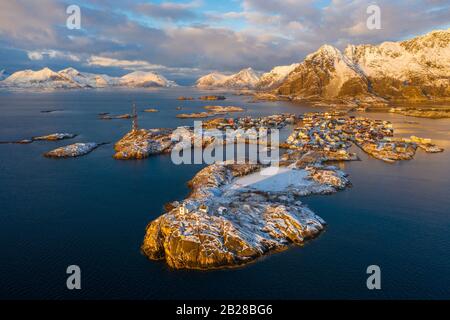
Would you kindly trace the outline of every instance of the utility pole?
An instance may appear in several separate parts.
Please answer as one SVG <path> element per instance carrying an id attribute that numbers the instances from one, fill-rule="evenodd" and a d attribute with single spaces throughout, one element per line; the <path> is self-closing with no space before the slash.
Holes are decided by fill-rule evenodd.
<path id="1" fill-rule="evenodd" d="M 138 130 L 138 119 L 136 107 L 135 103 L 133 101 L 132 114 L 132 130 L 133 132 L 137 132 Z"/>

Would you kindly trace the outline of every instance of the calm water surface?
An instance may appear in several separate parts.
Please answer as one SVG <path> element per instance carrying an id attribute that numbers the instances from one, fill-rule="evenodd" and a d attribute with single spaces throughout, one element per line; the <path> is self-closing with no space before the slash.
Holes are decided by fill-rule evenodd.
<path id="1" fill-rule="evenodd" d="M 76 159 L 54 160 L 42 157 L 43 153 L 56 147 L 75 142 L 115 142 L 130 129 L 130 120 L 98 121 L 97 114 L 104 111 L 119 114 L 130 112 L 130 101 L 135 100 L 139 109 L 158 108 L 160 113 L 140 113 L 139 124 L 146 128 L 191 125 L 193 119 L 175 119 L 176 113 L 200 111 L 206 102 L 196 101 L 176 101 L 180 94 L 197 96 L 203 93 L 187 89 L 146 91 L 77 91 L 50 93 L 0 93 L 0 140 L 14 140 L 57 132 L 68 132 L 80 134 L 74 140 L 55 142 L 37 142 L 27 145 L 0 145 L 0 298 L 47 298 L 52 299 L 125 298 L 160 299 L 243 298 L 307 299 L 322 298 L 450 298 L 450 120 L 434 120 L 404 117 L 399 115 L 369 113 L 370 117 L 391 120 L 401 136 L 417 135 L 431 138 L 448 150 L 441 154 L 426 154 L 420 151 L 414 160 L 391 165 L 371 158 L 359 152 L 362 161 L 342 164 L 342 168 L 349 173 L 354 187 L 334 195 L 308 197 L 303 200 L 329 224 L 323 235 L 304 246 L 266 257 L 244 268 L 204 272 L 171 270 L 164 263 L 147 260 L 139 251 L 147 223 L 160 215 L 166 202 L 184 198 L 189 192 L 186 183 L 203 166 L 199 165 L 175 166 L 167 155 L 157 156 L 141 161 L 117 161 L 113 159 L 112 144 L 103 146 L 86 156 Z M 280 112 L 304 113 L 312 108 L 282 102 L 270 103 L 247 103 L 248 97 L 227 95 L 227 100 L 211 104 L 245 106 L 249 115 L 267 115 Z M 82 291 L 68 291 L 65 286 L 67 265 L 78 264 L 82 270 Z M 382 290 L 375 292 L 366 289 L 366 267 L 373 264 L 380 265 L 382 273 Z M 40 113 L 48 109 L 62 109 L 52 113 Z"/>

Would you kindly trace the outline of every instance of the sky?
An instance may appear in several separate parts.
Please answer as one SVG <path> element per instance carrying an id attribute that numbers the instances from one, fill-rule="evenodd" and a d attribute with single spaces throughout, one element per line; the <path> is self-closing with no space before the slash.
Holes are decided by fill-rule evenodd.
<path id="1" fill-rule="evenodd" d="M 154 71 L 174 80 L 193 79 L 213 71 L 231 73 L 250 66 L 258 71 L 267 71 L 277 65 L 286 65 L 301 61 L 306 55 L 316 50 L 323 44 L 330 44 L 342 49 L 348 44 L 377 44 L 384 41 L 397 41 L 423 34 L 435 29 L 448 29 L 450 25 L 450 0 L 380 0 L 376 1 L 356 0 L 229 0 L 174 0 L 170 1 L 116 0 L 0 0 L 0 70 L 5 69 L 8 74 L 23 69 L 36 70 L 45 66 L 58 70 L 71 66 L 81 71 L 120 75 L 136 70 Z M 369 30 L 366 25 L 368 17 L 367 6 L 377 4 L 381 11 L 381 29 Z M 81 29 L 70 29 L 65 25 L 69 15 L 65 12 L 69 5 L 78 5 L 81 11 Z"/>

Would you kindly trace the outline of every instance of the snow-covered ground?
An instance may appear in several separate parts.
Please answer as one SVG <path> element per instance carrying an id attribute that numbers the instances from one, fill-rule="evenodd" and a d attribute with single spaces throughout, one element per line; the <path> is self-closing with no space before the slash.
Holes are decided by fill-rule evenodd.
<path id="1" fill-rule="evenodd" d="M 244 188 L 249 188 L 261 191 L 270 192 L 284 192 L 291 188 L 304 188 L 313 184 L 313 182 L 308 178 L 309 174 L 307 170 L 299 170 L 286 167 L 269 167 L 255 173 L 242 177 L 237 178 L 227 187 L 232 190 L 238 190 Z"/>

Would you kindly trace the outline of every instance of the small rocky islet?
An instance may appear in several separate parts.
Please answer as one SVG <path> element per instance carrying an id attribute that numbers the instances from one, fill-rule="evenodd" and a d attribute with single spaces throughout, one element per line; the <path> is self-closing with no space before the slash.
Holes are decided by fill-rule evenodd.
<path id="1" fill-rule="evenodd" d="M 52 133 L 54 134 L 50 134 L 42 136 L 36 136 L 29 139 L 25 139 L 14 141 L 6 141 L 0 142 L 0 143 L 5 144 L 27 144 L 31 143 L 35 141 L 56 141 L 75 138 L 77 136 L 76 134 L 66 133 Z"/>
<path id="2" fill-rule="evenodd" d="M 116 115 L 112 115 L 106 112 L 104 113 L 99 114 L 99 119 L 103 120 L 107 120 L 124 119 L 131 119 L 132 117 L 132 115 L 130 114 L 124 114 Z"/>
<path id="3" fill-rule="evenodd" d="M 390 113 L 394 113 L 399 114 L 406 116 L 424 118 L 437 119 L 441 119 L 450 118 L 450 107 L 442 108 L 419 108 L 405 107 L 407 108 L 401 107 L 394 107 L 389 110 Z"/>
<path id="4" fill-rule="evenodd" d="M 246 111 L 243 108 L 235 106 L 206 106 L 203 108 L 207 110 L 207 111 L 192 113 L 187 113 L 179 114 L 175 117 L 180 118 L 206 118 L 211 117 L 222 114 L 229 113 L 242 112 Z"/>
<path id="5" fill-rule="evenodd" d="M 154 113 L 159 112 L 159 110 L 154 108 L 149 108 L 142 110 L 147 113 Z"/>
<path id="6" fill-rule="evenodd" d="M 85 155 L 89 153 L 100 146 L 107 143 L 86 142 L 88 143 L 76 143 L 69 145 L 57 148 L 51 151 L 45 153 L 44 156 L 48 158 L 64 158 L 77 157 Z"/>

